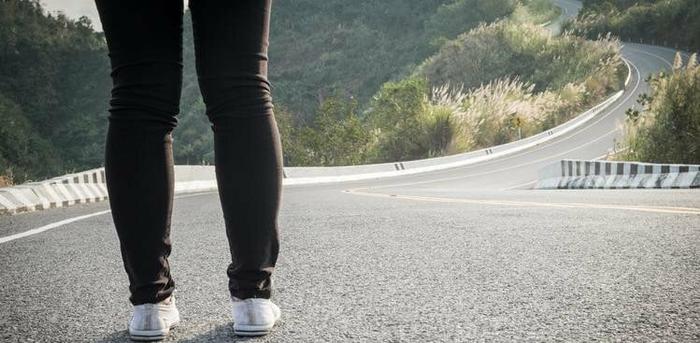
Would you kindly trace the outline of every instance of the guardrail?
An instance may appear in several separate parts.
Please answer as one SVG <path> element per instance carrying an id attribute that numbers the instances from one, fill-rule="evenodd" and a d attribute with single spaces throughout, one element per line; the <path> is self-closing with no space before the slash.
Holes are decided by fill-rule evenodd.
<path id="1" fill-rule="evenodd" d="M 470 152 L 441 157 L 401 162 L 341 167 L 303 167 L 285 168 L 286 184 L 292 185 L 299 184 L 309 184 L 354 181 L 415 174 L 464 166 L 496 158 L 521 151 L 545 142 L 569 132 L 586 123 L 621 97 L 624 92 L 620 91 L 594 107 L 573 119 L 556 127 L 538 134 L 513 142 Z"/>
<path id="2" fill-rule="evenodd" d="M 658 164 L 634 162 L 608 161 L 563 160 L 540 169 L 536 189 L 667 189 L 700 188 L 700 165 Z"/>
<path id="3" fill-rule="evenodd" d="M 105 176 L 103 168 L 99 168 L 77 173 L 69 174 L 38 182 L 33 182 L 11 187 L 0 188 L 0 214 L 21 212 L 38 210 L 50 208 L 71 206 L 75 204 L 95 202 L 106 200 L 108 196 L 105 184 Z"/>

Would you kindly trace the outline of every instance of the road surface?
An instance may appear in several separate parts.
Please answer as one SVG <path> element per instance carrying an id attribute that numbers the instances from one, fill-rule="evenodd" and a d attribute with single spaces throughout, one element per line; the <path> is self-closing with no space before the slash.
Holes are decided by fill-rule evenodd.
<path id="1" fill-rule="evenodd" d="M 286 186 L 280 218 L 282 246 L 276 275 L 274 299 L 283 309 L 283 319 L 271 335 L 252 341 L 269 342 L 488 341 L 700 341 L 700 197 L 696 191 L 643 190 L 527 191 L 540 167 L 563 158 L 589 159 L 604 155 L 619 137 L 625 109 L 635 105 L 636 96 L 647 89 L 643 81 L 647 74 L 668 68 L 674 52 L 661 48 L 627 43 L 623 53 L 633 66 L 631 85 L 619 102 L 579 129 L 541 145 L 502 158 L 465 167 L 391 179 L 313 186 Z M 0 238 L 80 216 L 96 215 L 20 239 L 0 243 L 0 341 L 53 341 L 124 342 L 130 309 L 127 286 L 114 229 L 106 202 L 11 216 L 0 217 Z M 230 323 L 225 270 L 229 257 L 217 193 L 184 195 L 176 199 L 172 225 L 174 248 L 171 260 L 183 322 L 168 340 L 185 342 L 236 341 Z"/>
<path id="2" fill-rule="evenodd" d="M 575 17 L 582 8 L 582 4 L 580 1 L 568 0 L 555 0 L 554 3 L 561 8 L 561 15 L 556 19 L 551 22 L 548 26 L 553 33 L 557 34 L 561 33 L 563 24 L 567 21 Z"/>

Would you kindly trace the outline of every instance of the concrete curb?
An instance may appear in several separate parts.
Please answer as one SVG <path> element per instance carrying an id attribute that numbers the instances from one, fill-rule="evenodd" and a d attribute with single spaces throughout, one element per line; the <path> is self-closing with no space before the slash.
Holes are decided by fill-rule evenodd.
<path id="1" fill-rule="evenodd" d="M 535 189 L 687 189 L 700 188 L 700 165 L 657 164 L 633 162 L 599 161 L 563 160 L 541 169 Z"/>
<path id="2" fill-rule="evenodd" d="M 465 153 L 442 157 L 410 161 L 369 165 L 337 167 L 301 167 L 285 168 L 285 185 L 316 184 L 355 181 L 416 174 L 465 166 L 493 159 L 518 152 L 543 143 L 567 133 L 581 126 L 593 118 L 612 104 L 625 93 L 620 91 L 609 98 L 605 101 L 571 120 L 554 128 L 521 140 L 488 148 Z"/>
<path id="3" fill-rule="evenodd" d="M 71 206 L 75 204 L 105 201 L 108 197 L 105 181 L 104 168 L 99 168 L 72 174 L 69 174 L 38 182 L 32 182 L 12 187 L 0 188 L 0 214 L 12 214 L 52 208 Z"/>

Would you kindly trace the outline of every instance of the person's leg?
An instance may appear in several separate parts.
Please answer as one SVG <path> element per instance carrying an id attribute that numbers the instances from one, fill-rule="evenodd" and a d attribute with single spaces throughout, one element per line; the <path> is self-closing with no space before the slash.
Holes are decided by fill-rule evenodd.
<path id="1" fill-rule="evenodd" d="M 97 5 L 109 49 L 112 68 L 113 85 L 106 147 L 105 168 L 112 215 L 119 238 L 124 265 L 130 282 L 131 302 L 135 305 L 160 302 L 170 296 L 174 288 L 167 259 L 171 251 L 170 226 L 174 182 L 171 131 L 176 125 L 182 79 L 182 24 L 183 6 L 182 1 L 96 0 Z"/>
<path id="2" fill-rule="evenodd" d="M 227 271 L 231 295 L 239 299 L 254 298 L 271 298 L 271 274 L 275 266 L 279 249 L 277 219 L 281 193 L 282 165 L 280 139 L 272 109 L 270 85 L 267 79 L 267 54 L 271 0 L 210 1 L 204 0 L 190 0 L 192 16 L 198 77 L 200 86 L 214 133 L 216 174 L 232 260 Z"/>

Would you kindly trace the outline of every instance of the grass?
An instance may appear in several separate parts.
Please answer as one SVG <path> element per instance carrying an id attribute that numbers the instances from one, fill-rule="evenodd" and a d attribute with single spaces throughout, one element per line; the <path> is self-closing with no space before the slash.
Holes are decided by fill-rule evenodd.
<path id="1" fill-rule="evenodd" d="M 5 187 L 13 186 L 13 180 L 11 176 L 12 175 L 0 175 L 0 188 Z"/>
<path id="2" fill-rule="evenodd" d="M 560 16 L 562 12 L 561 8 L 553 4 L 551 0 L 532 0 L 526 4 L 519 4 L 511 16 L 511 20 L 518 23 L 530 23 L 538 25 L 543 25 L 549 23 Z"/>

